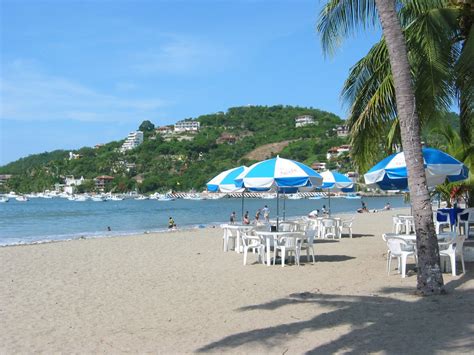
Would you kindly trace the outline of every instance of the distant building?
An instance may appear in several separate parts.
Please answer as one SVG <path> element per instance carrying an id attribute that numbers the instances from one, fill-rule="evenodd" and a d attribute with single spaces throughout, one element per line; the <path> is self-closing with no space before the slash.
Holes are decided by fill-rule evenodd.
<path id="1" fill-rule="evenodd" d="M 333 147 L 328 150 L 327 153 L 327 157 L 326 155 L 327 160 L 329 160 L 339 156 L 343 154 L 343 153 L 350 152 L 351 148 L 350 145 L 342 145 L 338 147 Z"/>
<path id="2" fill-rule="evenodd" d="M 122 153 L 126 151 L 131 150 L 137 147 L 141 144 L 143 143 L 143 132 L 141 131 L 136 131 L 129 133 L 125 141 L 120 149 Z"/>
<path id="3" fill-rule="evenodd" d="M 342 126 L 338 126 L 336 130 L 337 130 L 337 136 L 340 137 L 347 137 L 349 134 L 349 127 L 345 125 L 340 125 Z"/>
<path id="4" fill-rule="evenodd" d="M 84 181 L 84 179 L 82 175 L 81 178 L 77 179 L 73 178 L 75 177 L 71 175 L 65 177 L 64 184 L 67 186 L 77 186 L 81 185 Z"/>
<path id="5" fill-rule="evenodd" d="M 96 188 L 100 191 L 104 191 L 104 190 L 106 184 L 114 179 L 114 177 L 105 175 L 103 175 L 95 178 L 95 184 Z"/>
<path id="6" fill-rule="evenodd" d="M 76 154 L 72 152 L 69 152 L 69 160 L 74 160 L 79 159 L 83 156 L 80 154 Z"/>
<path id="7" fill-rule="evenodd" d="M 359 174 L 356 172 L 348 172 L 346 175 L 349 179 L 355 183 L 356 183 L 359 177 Z"/>
<path id="8" fill-rule="evenodd" d="M 315 124 L 315 122 L 313 116 L 309 115 L 302 115 L 295 118 L 295 127 L 301 127 L 309 125 Z"/>
<path id="9" fill-rule="evenodd" d="M 174 132 L 178 132 L 176 133 L 182 132 L 195 131 L 199 131 L 200 127 L 200 123 L 199 121 L 191 120 L 184 120 L 182 121 L 178 121 L 174 126 Z"/>
<path id="10" fill-rule="evenodd" d="M 174 131 L 173 126 L 161 126 L 155 129 L 155 130 L 157 134 L 164 135 L 168 135 L 173 133 Z"/>
<path id="11" fill-rule="evenodd" d="M 326 163 L 324 162 L 314 162 L 311 166 L 312 169 L 318 172 L 324 171 L 327 170 L 326 167 Z"/>
<path id="12" fill-rule="evenodd" d="M 237 139 L 235 135 L 230 134 L 226 133 L 223 133 L 216 141 L 218 144 L 225 143 L 232 145 L 236 143 Z"/>
<path id="13" fill-rule="evenodd" d="M 10 174 L 1 174 L 0 177 L 0 185 L 2 185 L 6 183 L 11 177 L 12 179 L 12 175 Z"/>
<path id="14" fill-rule="evenodd" d="M 105 146 L 105 144 L 104 144 L 98 143 L 100 144 L 97 144 L 93 147 L 96 149 L 98 149 Z"/>

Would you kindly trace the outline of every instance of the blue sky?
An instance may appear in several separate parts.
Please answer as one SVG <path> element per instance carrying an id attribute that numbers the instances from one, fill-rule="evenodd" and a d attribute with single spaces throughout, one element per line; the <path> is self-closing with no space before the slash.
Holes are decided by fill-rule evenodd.
<path id="1" fill-rule="evenodd" d="M 181 119 L 226 110 L 230 107 L 245 105 L 272 105 L 276 104 L 308 106 L 336 113 L 343 118 L 347 115 L 338 96 L 349 69 L 380 36 L 379 30 L 363 32 L 345 42 L 335 56 L 325 58 L 315 28 L 317 17 L 323 1 L 288 0 L 284 1 L 233 0 L 225 1 L 153 1 L 89 0 L 84 1 L 0 0 L 1 59 L 0 76 L 0 165 L 31 154 L 58 149 L 73 149 L 121 139 L 147 119 L 158 125 L 169 124 Z"/>

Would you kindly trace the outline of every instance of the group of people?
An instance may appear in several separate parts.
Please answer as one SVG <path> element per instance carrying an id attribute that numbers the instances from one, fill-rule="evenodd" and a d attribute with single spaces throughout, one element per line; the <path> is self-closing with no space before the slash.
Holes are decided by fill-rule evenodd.
<path id="1" fill-rule="evenodd" d="M 270 210 L 266 204 L 262 209 L 258 209 L 255 214 L 255 220 L 256 224 L 260 220 L 262 215 L 263 215 L 264 221 L 269 222 L 270 214 Z M 251 223 L 249 215 L 249 211 L 246 211 L 243 217 L 243 221 L 242 221 L 244 225 L 248 225 Z M 230 216 L 230 224 L 235 224 L 237 220 L 236 217 L 236 213 L 237 212 L 233 211 Z"/>
<path id="2" fill-rule="evenodd" d="M 363 201 L 361 201 L 361 205 L 363 206 L 356 211 L 359 213 L 367 213 L 371 211 L 367 208 L 367 207 L 366 203 Z M 389 202 L 387 202 L 382 210 L 382 211 L 391 210 L 391 206 Z M 378 212 L 378 210 L 374 209 L 373 212 Z"/>

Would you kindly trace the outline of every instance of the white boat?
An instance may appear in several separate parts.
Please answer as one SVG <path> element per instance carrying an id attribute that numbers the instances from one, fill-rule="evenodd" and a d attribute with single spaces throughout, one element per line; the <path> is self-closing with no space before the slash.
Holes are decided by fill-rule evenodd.
<path id="1" fill-rule="evenodd" d="M 17 192 L 11 191 L 6 195 L 6 197 L 11 198 L 16 198 L 18 195 L 15 193 Z"/>
<path id="2" fill-rule="evenodd" d="M 173 201 L 176 199 L 170 196 L 161 196 L 156 199 L 159 201 Z"/>
<path id="3" fill-rule="evenodd" d="M 83 202 L 88 200 L 88 197 L 86 196 L 80 195 L 82 196 L 76 196 L 74 199 L 74 201 L 79 202 Z"/>
<path id="4" fill-rule="evenodd" d="M 91 197 L 91 200 L 95 202 L 102 202 L 106 201 L 106 198 L 102 196 L 95 196 Z"/>
<path id="5" fill-rule="evenodd" d="M 197 193 L 191 193 L 193 194 L 188 194 L 184 196 L 183 195 L 183 199 L 190 200 L 202 200 L 204 199 L 201 194 Z"/>
<path id="6" fill-rule="evenodd" d="M 296 193 L 294 194 L 288 194 L 287 197 L 288 199 L 293 200 L 297 200 L 302 199 L 302 196 L 300 194 Z"/>
<path id="7" fill-rule="evenodd" d="M 149 197 L 142 195 L 140 195 L 134 198 L 136 200 L 148 200 L 149 198 Z"/>
<path id="8" fill-rule="evenodd" d="M 314 200 L 318 200 L 324 198 L 320 195 L 314 195 L 316 196 L 309 197 L 309 199 Z"/>
<path id="9" fill-rule="evenodd" d="M 9 201 L 9 198 L 5 196 L 1 196 L 0 199 L 0 203 L 5 203 Z"/>
<path id="10" fill-rule="evenodd" d="M 119 196 L 113 195 L 115 196 L 111 196 L 107 198 L 108 200 L 115 201 L 121 201 L 125 199 L 123 198 L 125 197 Z"/>
<path id="11" fill-rule="evenodd" d="M 345 198 L 348 199 L 361 199 L 361 196 L 357 195 L 354 193 L 350 193 L 346 194 Z"/>
<path id="12" fill-rule="evenodd" d="M 27 202 L 28 200 L 28 198 L 24 196 L 17 196 L 15 199 L 16 201 L 21 202 Z"/>
<path id="13" fill-rule="evenodd" d="M 272 199 L 276 198 L 277 194 L 275 193 L 263 193 L 265 194 L 261 194 L 261 198 L 264 199 Z"/>

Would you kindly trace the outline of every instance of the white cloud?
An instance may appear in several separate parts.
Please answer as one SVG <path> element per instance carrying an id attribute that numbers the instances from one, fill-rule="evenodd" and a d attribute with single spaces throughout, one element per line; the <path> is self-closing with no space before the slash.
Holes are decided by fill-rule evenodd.
<path id="1" fill-rule="evenodd" d="M 131 65 L 133 69 L 145 74 L 156 73 L 181 74 L 201 74 L 222 69 L 226 66 L 231 57 L 230 51 L 227 47 L 196 38 L 172 35 L 169 41 L 158 48 L 148 49 L 134 55 L 132 59 L 136 64 Z"/>
<path id="2" fill-rule="evenodd" d="M 30 63 L 22 61 L 16 61 L 6 66 L 0 79 L 0 118 L 14 120 L 39 120 L 43 121 L 66 120 L 105 122 L 109 121 L 134 122 L 145 116 L 158 116 L 158 110 L 167 105 L 165 101 L 159 98 L 138 99 L 103 93 L 66 78 L 48 75 L 43 73 Z"/>

